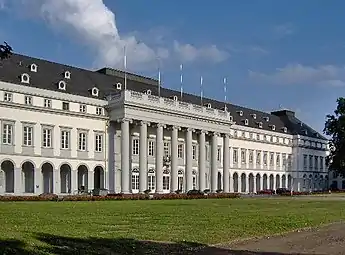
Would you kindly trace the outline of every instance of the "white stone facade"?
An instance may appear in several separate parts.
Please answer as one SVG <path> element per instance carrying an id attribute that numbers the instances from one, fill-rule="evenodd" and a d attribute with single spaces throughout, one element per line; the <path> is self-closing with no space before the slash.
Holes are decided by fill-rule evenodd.
<path id="1" fill-rule="evenodd" d="M 216 191 L 249 193 L 264 189 L 275 189 L 281 187 L 300 191 L 324 189 L 328 187 L 328 172 L 325 165 L 325 158 L 327 154 L 327 144 L 324 140 L 241 126 L 233 122 L 228 112 L 158 97 L 143 93 L 126 90 L 104 100 L 8 83 L 0 82 L 0 114 L 1 128 L 0 163 L 0 194 L 15 195 L 39 194 L 43 193 L 74 194 L 82 187 L 88 190 L 96 188 L 104 188 L 112 192 L 135 193 L 151 190 L 151 192 L 166 193 L 182 190 L 184 192 L 193 189 Z"/>

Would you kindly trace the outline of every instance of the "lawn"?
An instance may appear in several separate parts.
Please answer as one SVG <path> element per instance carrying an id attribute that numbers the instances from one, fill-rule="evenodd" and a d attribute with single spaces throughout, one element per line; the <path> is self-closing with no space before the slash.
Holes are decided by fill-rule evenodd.
<path id="1" fill-rule="evenodd" d="M 180 242 L 184 241 L 205 244 L 225 243 L 236 239 L 274 234 L 300 228 L 338 221 L 345 218 L 345 201 L 310 201 L 286 198 L 276 199 L 258 199 L 244 198 L 242 199 L 190 200 L 140 201 L 111 201 L 89 202 L 10 202 L 0 203 L 0 239 L 5 240 L 13 239 L 17 241 L 0 243 L 0 254 L 4 246 L 11 247 L 17 252 L 23 249 L 35 249 L 34 254 L 79 254 L 68 250 L 70 247 L 86 249 L 89 253 L 82 254 L 133 254 L 122 249 L 130 248 L 132 252 L 136 243 L 131 242 L 132 247 L 123 248 L 129 244 L 123 244 L 126 239 Z M 100 249 L 118 246 L 124 253 L 95 252 L 90 249 Z M 136 251 L 135 254 L 145 254 Z"/>

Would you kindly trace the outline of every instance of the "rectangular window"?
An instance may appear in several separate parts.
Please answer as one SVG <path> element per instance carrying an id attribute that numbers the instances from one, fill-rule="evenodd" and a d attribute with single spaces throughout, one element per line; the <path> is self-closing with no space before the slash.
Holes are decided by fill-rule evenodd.
<path id="1" fill-rule="evenodd" d="M 163 143 L 164 153 L 165 158 L 166 157 L 170 155 L 170 143 L 169 142 L 165 142 Z"/>
<path id="2" fill-rule="evenodd" d="M 96 115 L 103 115 L 103 108 L 99 107 L 97 107 L 96 110 Z"/>
<path id="3" fill-rule="evenodd" d="M 254 152 L 253 150 L 249 150 L 249 164 L 253 164 L 254 154 L 253 156 Z"/>
<path id="4" fill-rule="evenodd" d="M 3 133 L 2 140 L 3 144 L 10 145 L 12 145 L 13 141 L 13 125 L 11 124 L 3 124 Z"/>
<path id="5" fill-rule="evenodd" d="M 233 149 L 233 163 L 236 164 L 238 163 L 238 149 Z"/>
<path id="6" fill-rule="evenodd" d="M 282 165 L 285 166 L 287 165 L 287 159 L 286 154 L 282 154 Z"/>
<path id="7" fill-rule="evenodd" d="M 293 167 L 292 166 L 292 156 L 290 153 L 287 157 L 287 163 L 289 168 Z"/>
<path id="8" fill-rule="evenodd" d="M 13 98 L 13 94 L 11 93 L 5 92 L 4 95 L 4 101 L 7 102 L 12 102 Z"/>
<path id="9" fill-rule="evenodd" d="M 309 155 L 309 169 L 312 170 L 313 168 L 313 156 L 311 155 Z"/>
<path id="10" fill-rule="evenodd" d="M 256 158 L 256 163 L 257 165 L 261 165 L 261 151 L 257 151 Z"/>
<path id="11" fill-rule="evenodd" d="M 85 132 L 80 132 L 78 135 L 78 150 L 81 151 L 86 151 L 87 149 L 87 133 Z"/>
<path id="12" fill-rule="evenodd" d="M 246 164 L 246 150 L 245 149 L 241 149 L 241 162 L 242 164 Z"/>
<path id="13" fill-rule="evenodd" d="M 52 146 L 52 129 L 44 128 L 42 130 L 42 147 L 45 148 L 51 148 Z"/>
<path id="14" fill-rule="evenodd" d="M 32 146 L 33 144 L 33 127 L 29 126 L 24 126 L 23 129 L 23 145 L 26 146 Z"/>
<path id="15" fill-rule="evenodd" d="M 148 155 L 150 156 L 154 156 L 154 141 L 149 141 L 148 144 Z"/>
<path id="16" fill-rule="evenodd" d="M 132 155 L 139 155 L 139 139 L 135 138 L 132 140 Z"/>
<path id="17" fill-rule="evenodd" d="M 103 135 L 101 134 L 96 134 L 95 137 L 95 151 L 98 152 L 102 152 L 103 148 Z"/>
<path id="18" fill-rule="evenodd" d="M 308 156 L 307 155 L 303 155 L 303 166 L 305 170 L 307 169 L 308 165 Z"/>
<path id="19" fill-rule="evenodd" d="M 183 148 L 183 144 L 178 144 L 178 158 L 183 159 L 183 153 L 184 155 L 183 151 L 184 153 Z"/>
<path id="20" fill-rule="evenodd" d="M 193 185 L 193 190 L 196 190 L 197 186 L 197 179 L 195 175 L 192 177 L 192 185 L 193 183 L 192 187 Z"/>
<path id="21" fill-rule="evenodd" d="M 84 104 L 80 104 L 79 109 L 81 113 L 86 113 L 86 105 Z"/>
<path id="22" fill-rule="evenodd" d="M 274 166 L 274 154 L 272 151 L 270 154 L 270 163 L 269 161 L 270 165 L 270 166 Z"/>
<path id="23" fill-rule="evenodd" d="M 267 166 L 268 158 L 268 154 L 269 153 L 265 152 L 263 154 L 263 162 L 264 166 Z"/>
<path id="24" fill-rule="evenodd" d="M 192 145 L 192 156 L 193 160 L 197 160 L 197 150 L 196 152 L 197 148 L 196 145 Z"/>
<path id="25" fill-rule="evenodd" d="M 318 160 L 318 156 L 315 156 L 314 159 L 314 164 L 315 170 L 318 170 L 319 165 Z"/>
<path id="26" fill-rule="evenodd" d="M 323 157 L 320 157 L 319 163 L 320 165 L 320 170 L 323 170 L 323 166 L 324 162 L 323 163 L 324 159 Z"/>
<path id="27" fill-rule="evenodd" d="M 276 167 L 279 168 L 280 168 L 281 164 L 280 166 L 280 155 L 281 154 L 277 153 L 276 158 Z"/>
<path id="28" fill-rule="evenodd" d="M 62 110 L 64 110 L 68 111 L 69 109 L 69 103 L 67 102 L 62 102 Z"/>
<path id="29" fill-rule="evenodd" d="M 31 96 L 25 96 L 24 99 L 24 103 L 27 105 L 32 105 L 33 104 L 33 100 Z"/>
<path id="30" fill-rule="evenodd" d="M 148 189 L 151 191 L 155 190 L 155 176 L 151 174 L 149 174 L 148 177 Z"/>
<path id="31" fill-rule="evenodd" d="M 184 190 L 183 187 L 183 176 L 178 176 L 178 190 L 183 191 Z"/>
<path id="32" fill-rule="evenodd" d="M 170 188 L 170 177 L 168 176 L 163 176 L 163 190 L 169 190 Z"/>
<path id="33" fill-rule="evenodd" d="M 70 131 L 64 130 L 62 131 L 61 132 L 61 149 L 69 149 L 70 147 Z"/>
<path id="34" fill-rule="evenodd" d="M 132 183 L 131 181 L 132 185 L 132 190 L 139 190 L 139 174 L 137 173 L 133 173 L 131 177 L 132 181 L 131 179 Z"/>
<path id="35" fill-rule="evenodd" d="M 47 108 L 52 108 L 52 100 L 50 99 L 44 99 L 44 107 Z"/>

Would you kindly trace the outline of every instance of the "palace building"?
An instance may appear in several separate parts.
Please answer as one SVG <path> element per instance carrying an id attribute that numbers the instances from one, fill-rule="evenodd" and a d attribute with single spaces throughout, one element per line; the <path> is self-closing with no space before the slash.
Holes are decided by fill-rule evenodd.
<path id="1" fill-rule="evenodd" d="M 110 192 L 135 193 L 147 191 L 165 193 L 179 191 L 185 192 L 192 189 L 231 192 L 254 193 L 259 190 L 283 187 L 297 191 L 328 189 L 328 171 L 325 164 L 325 158 L 328 153 L 328 141 L 320 134 L 298 119 L 293 111 L 283 110 L 268 113 L 206 98 L 201 101 L 199 96 L 184 93 L 181 99 L 180 92 L 164 88 L 159 89 L 158 80 L 107 68 L 96 71 L 86 70 L 13 53 L 11 58 L 0 62 L 0 112 L 1 130 L 0 153 L 0 195 L 38 195 L 42 193 L 75 194 L 79 190 L 106 189 Z M 124 88 L 124 76 L 128 82 Z"/>

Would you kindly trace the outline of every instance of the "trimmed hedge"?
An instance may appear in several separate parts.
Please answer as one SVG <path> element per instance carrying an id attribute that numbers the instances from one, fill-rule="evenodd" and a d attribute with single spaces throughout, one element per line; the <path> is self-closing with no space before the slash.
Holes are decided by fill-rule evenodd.
<path id="1" fill-rule="evenodd" d="M 64 196 L 59 198 L 56 194 L 42 194 L 38 196 L 0 196 L 0 201 L 110 201 L 133 200 L 165 200 L 188 199 L 206 199 L 237 198 L 241 195 L 237 193 L 214 193 L 206 195 L 202 194 L 176 194 L 172 193 L 166 194 L 120 194 L 109 194 L 105 196 L 76 195 L 70 195 Z"/>

